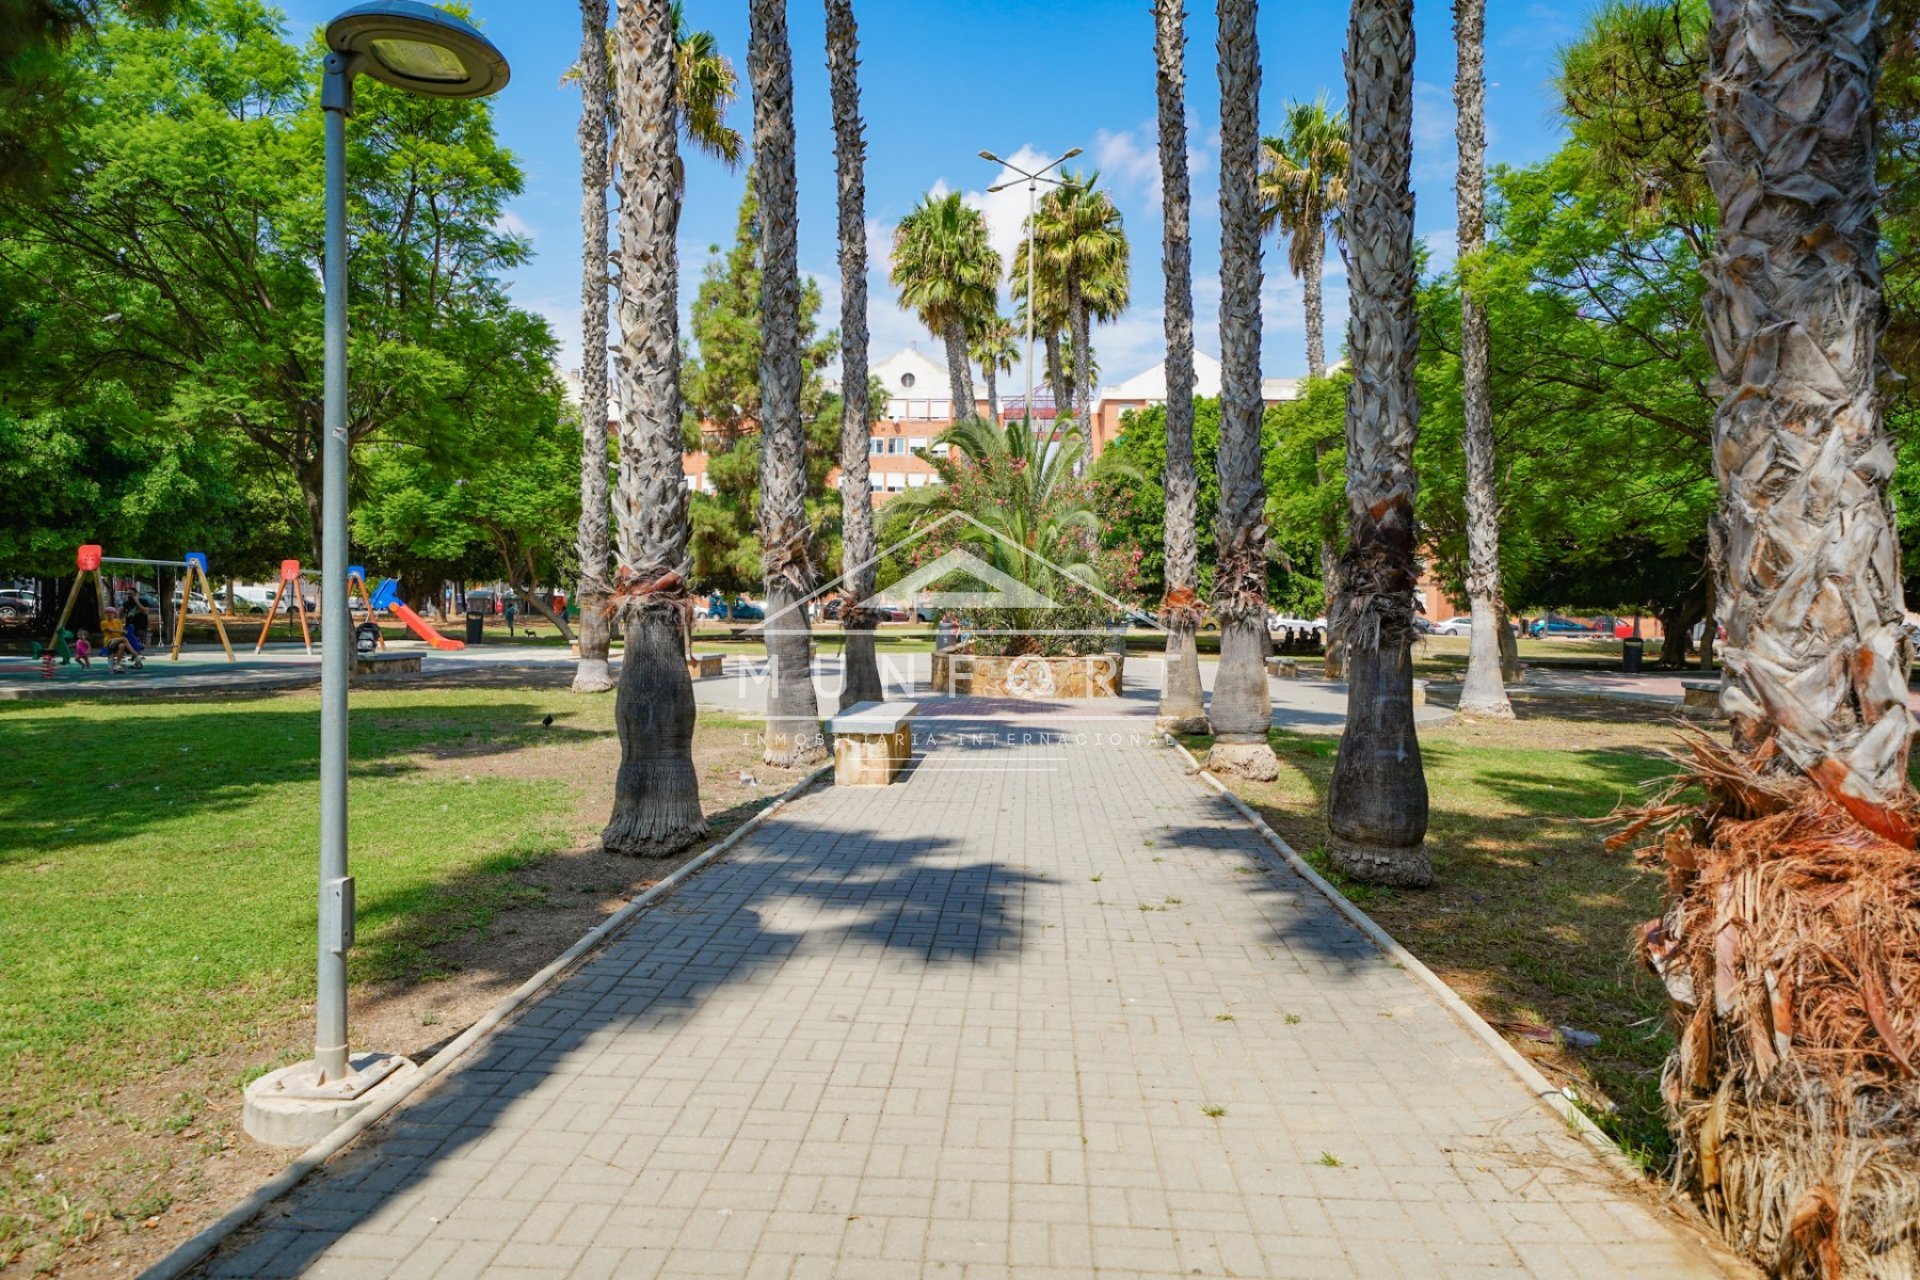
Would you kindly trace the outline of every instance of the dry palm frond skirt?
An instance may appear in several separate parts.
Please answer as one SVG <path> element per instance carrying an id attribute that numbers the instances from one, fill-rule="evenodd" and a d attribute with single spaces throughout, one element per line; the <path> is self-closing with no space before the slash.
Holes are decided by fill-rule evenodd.
<path id="1" fill-rule="evenodd" d="M 1920 903 L 1920 858 L 1912 847 L 1875 832 L 1806 779 L 1768 772 L 1766 752 L 1741 757 L 1703 738 L 1691 737 L 1673 789 L 1629 818 L 1611 848 L 1657 836 L 1638 856 L 1666 871 L 1668 910 L 1642 930 L 1641 955 L 1668 988 L 1681 1042 L 1663 1071 L 1663 1095 L 1681 1152 L 1675 1177 L 1728 1240 L 1779 1278 L 1829 1280 L 1840 1276 L 1908 1280 L 1920 1276 Z M 1705 804 L 1681 803 L 1684 790 L 1697 785 L 1706 792 Z M 1920 816 L 1910 793 L 1904 820 Z"/>

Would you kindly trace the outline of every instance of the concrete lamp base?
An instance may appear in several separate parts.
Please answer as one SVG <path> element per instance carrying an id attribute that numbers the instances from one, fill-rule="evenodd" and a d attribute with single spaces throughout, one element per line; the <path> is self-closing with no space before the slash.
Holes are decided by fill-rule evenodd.
<path id="1" fill-rule="evenodd" d="M 316 1083 L 316 1064 L 310 1060 L 267 1074 L 244 1088 L 243 1124 L 248 1135 L 268 1146 L 302 1149 L 314 1145 L 381 1096 L 381 1091 L 396 1088 L 419 1069 L 410 1060 L 394 1055 L 367 1052 L 351 1058 L 352 1074 L 323 1084 Z"/>

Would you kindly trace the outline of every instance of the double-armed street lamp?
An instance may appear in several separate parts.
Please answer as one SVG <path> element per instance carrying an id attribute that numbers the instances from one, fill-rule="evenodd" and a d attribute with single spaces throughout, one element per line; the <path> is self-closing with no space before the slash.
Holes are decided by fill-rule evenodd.
<path id="1" fill-rule="evenodd" d="M 1043 182 L 1053 185 L 1062 185 L 1061 179 L 1047 177 L 1048 172 L 1081 154 L 1083 150 L 1076 146 L 1035 172 L 1029 172 L 985 150 L 978 152 L 979 157 L 1020 175 L 1018 179 L 1012 179 L 989 188 L 991 194 L 1010 188 L 1024 179 L 1029 193 L 1029 211 L 1026 223 L 1028 257 L 1027 278 L 1027 314 L 1025 359 L 1027 378 L 1025 409 L 1028 432 L 1032 430 L 1034 418 L 1034 391 L 1035 255 L 1034 240 L 1037 209 L 1037 188 Z M 1060 388 L 1053 388 L 1057 406 Z"/>
<path id="2" fill-rule="evenodd" d="M 417 0 L 376 0 L 346 9 L 328 24 L 321 103 L 325 118 L 324 377 L 322 536 L 322 637 L 318 982 L 314 1059 L 264 1078 L 248 1089 L 247 1128 L 257 1137 L 284 1145 L 307 1145 L 346 1117 L 402 1060 L 376 1056 L 356 1065 L 350 1058 L 347 1030 L 347 953 L 353 941 L 354 893 L 348 866 L 348 690 L 353 644 L 346 601 L 348 556 L 347 474 L 349 459 L 347 339 L 346 117 L 352 113 L 354 79 L 361 74 L 420 96 L 457 99 L 489 96 L 505 86 L 511 73 L 504 55 L 471 24 Z"/>

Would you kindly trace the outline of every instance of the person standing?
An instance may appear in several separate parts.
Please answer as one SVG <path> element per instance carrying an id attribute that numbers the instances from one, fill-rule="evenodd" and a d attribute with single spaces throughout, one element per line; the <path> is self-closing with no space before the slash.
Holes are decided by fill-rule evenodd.
<path id="1" fill-rule="evenodd" d="M 510 596 L 505 599 L 503 607 L 504 618 L 510 639 L 514 637 L 515 620 L 517 615 L 517 607 L 513 598 Z"/>

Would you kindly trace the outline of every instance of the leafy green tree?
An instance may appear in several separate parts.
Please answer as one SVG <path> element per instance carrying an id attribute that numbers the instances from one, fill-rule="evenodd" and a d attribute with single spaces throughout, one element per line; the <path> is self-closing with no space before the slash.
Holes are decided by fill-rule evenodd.
<path id="1" fill-rule="evenodd" d="M 687 408 L 686 447 L 707 451 L 709 492 L 694 493 L 691 506 L 694 575 L 701 588 L 730 594 L 752 590 L 761 580 L 761 546 L 757 524 L 760 484 L 759 424 L 761 420 L 759 207 L 754 172 L 749 168 L 733 246 L 723 255 L 715 245 L 690 311 L 696 352 L 685 361 L 682 382 Z M 799 407 L 807 438 L 806 502 L 816 564 L 834 563 L 837 504 L 826 481 L 838 458 L 840 398 L 829 391 L 821 374 L 838 349 L 835 332 L 818 333 L 821 293 L 815 281 L 802 279 L 800 302 L 803 377 Z"/>
<path id="2" fill-rule="evenodd" d="M 94 40 L 73 46 L 62 134 L 73 153 L 87 157 L 49 198 L 14 203 L 0 222 L 0 323 L 23 333 L 38 367 L 34 386 L 5 388 L 9 402 L 28 394 L 58 405 L 85 397 L 116 380 L 157 429 L 231 434 L 285 470 L 295 482 L 316 548 L 320 486 L 322 158 L 320 113 L 314 107 L 319 47 L 297 48 L 281 37 L 277 13 L 254 0 L 208 0 L 187 20 L 155 28 L 106 20 Z M 526 259 L 526 243 L 494 229 L 521 175 L 494 137 L 487 103 L 424 99 L 369 82 L 361 86 L 349 147 L 353 391 L 347 411 L 352 442 L 395 436 L 443 451 L 485 404 L 546 375 L 553 344 L 542 321 L 510 305 L 497 276 Z"/>

